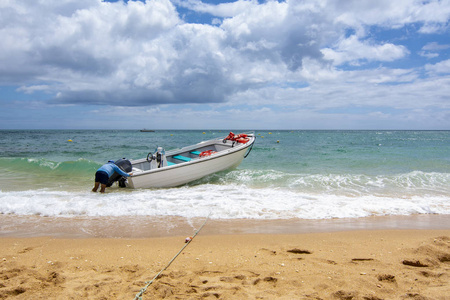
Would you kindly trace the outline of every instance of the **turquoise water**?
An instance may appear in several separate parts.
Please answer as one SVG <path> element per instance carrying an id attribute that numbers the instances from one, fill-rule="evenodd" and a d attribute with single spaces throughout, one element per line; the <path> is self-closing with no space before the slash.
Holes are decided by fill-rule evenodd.
<path id="1" fill-rule="evenodd" d="M 251 153 L 236 170 L 216 174 L 178 188 L 146 190 L 130 190 L 113 187 L 104 195 L 90 193 L 96 169 L 109 159 L 127 158 L 132 159 L 142 158 L 159 146 L 169 150 L 213 138 L 226 136 L 229 131 L 164 131 L 148 132 L 112 130 L 91 131 L 87 130 L 2 130 L 0 137 L 0 213 L 21 215 L 76 216 L 123 216 L 136 215 L 193 217 L 207 215 L 210 211 L 212 218 L 223 219 L 245 218 L 254 219 L 279 219 L 292 218 L 315 219 L 364 217 L 373 215 L 450 214 L 450 131 L 256 131 L 257 139 Z"/>

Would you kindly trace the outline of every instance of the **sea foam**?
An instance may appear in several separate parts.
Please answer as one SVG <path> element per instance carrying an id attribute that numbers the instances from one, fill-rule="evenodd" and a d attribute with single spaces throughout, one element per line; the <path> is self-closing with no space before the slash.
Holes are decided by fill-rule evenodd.
<path id="1" fill-rule="evenodd" d="M 262 187 L 258 184 L 249 185 L 244 183 L 234 183 L 225 185 L 208 183 L 169 189 L 139 190 L 126 190 L 118 188 L 112 188 L 105 194 L 77 190 L 73 192 L 44 189 L 29 191 L 0 191 L 0 214 L 35 215 L 65 217 L 88 216 L 177 216 L 189 218 L 196 217 L 203 217 L 211 213 L 212 219 L 286 219 L 293 218 L 310 219 L 353 218 L 370 216 L 424 214 L 450 214 L 450 204 L 445 194 L 416 192 L 410 192 L 410 183 L 389 179 L 365 179 L 351 184 L 341 178 L 330 184 L 331 188 L 305 189 L 308 191 L 282 187 Z M 303 186 L 324 184 L 324 178 L 302 184 Z M 392 193 L 385 190 L 391 184 L 398 188 Z M 379 192 L 366 191 L 375 187 Z M 403 193 L 398 189 L 404 184 Z M 342 192 L 338 187 L 343 187 L 346 192 Z M 366 185 L 374 185 L 368 189 Z"/>

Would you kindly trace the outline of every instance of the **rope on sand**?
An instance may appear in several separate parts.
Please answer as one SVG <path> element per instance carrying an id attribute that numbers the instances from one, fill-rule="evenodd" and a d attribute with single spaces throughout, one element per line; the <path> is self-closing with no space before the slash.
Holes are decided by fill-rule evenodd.
<path id="1" fill-rule="evenodd" d="M 141 289 L 139 293 L 137 293 L 134 299 L 135 300 L 142 300 L 142 297 L 144 293 L 145 293 L 147 289 L 155 280 L 161 276 L 161 275 L 182 252 L 192 241 L 204 226 L 208 220 L 211 214 L 211 211 L 201 226 L 194 234 L 191 238 L 187 238 L 185 244 L 181 249 L 170 261 L 153 279 L 147 282 L 145 286 Z"/>

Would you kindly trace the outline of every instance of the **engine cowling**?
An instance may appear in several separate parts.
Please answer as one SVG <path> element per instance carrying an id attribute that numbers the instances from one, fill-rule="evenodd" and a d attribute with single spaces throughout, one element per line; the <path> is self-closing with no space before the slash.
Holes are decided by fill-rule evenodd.
<path id="1" fill-rule="evenodd" d="M 116 161 L 115 162 L 116 165 L 126 173 L 130 173 L 132 170 L 132 165 L 130 161 L 125 158 L 123 158 Z M 107 187 L 110 187 L 114 182 L 119 181 L 119 186 L 121 187 L 125 187 L 125 178 L 121 175 L 116 172 L 114 172 L 114 173 L 109 179 L 108 184 L 107 182 Z"/>

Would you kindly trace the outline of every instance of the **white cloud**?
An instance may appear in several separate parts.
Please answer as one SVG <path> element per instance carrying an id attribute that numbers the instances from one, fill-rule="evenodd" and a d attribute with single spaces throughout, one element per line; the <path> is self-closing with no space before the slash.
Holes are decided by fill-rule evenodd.
<path id="1" fill-rule="evenodd" d="M 398 1 L 383 0 L 373 1 L 341 0 L 328 3 L 332 5 L 331 9 L 335 10 L 337 15 L 336 20 L 350 26 L 355 27 L 366 25 L 375 25 L 383 27 L 395 28 L 399 28 L 405 25 L 418 22 L 422 23 L 424 28 L 427 27 L 431 28 L 433 25 L 443 27 L 446 23 L 450 16 L 450 6 L 448 0 L 431 0 L 427 1 L 413 0 L 396 0 Z"/>
<path id="2" fill-rule="evenodd" d="M 359 40 L 354 34 L 348 38 L 342 40 L 333 48 L 326 48 L 321 50 L 325 59 L 332 60 L 335 65 L 340 65 L 347 62 L 351 64 L 358 65 L 360 64 L 362 60 L 373 61 L 393 61 L 402 58 L 410 52 L 405 47 L 400 45 L 398 46 L 390 43 L 386 43 L 379 45 L 364 41 Z"/>
<path id="3" fill-rule="evenodd" d="M 429 51 L 436 51 L 445 50 L 450 48 L 450 44 L 445 44 L 443 45 L 436 42 L 428 42 L 424 47 L 423 45 L 422 50 Z"/>
<path id="4" fill-rule="evenodd" d="M 437 53 L 423 51 L 419 51 L 418 54 L 421 56 L 425 57 L 429 59 L 435 58 L 439 56 L 439 54 Z"/>
<path id="5" fill-rule="evenodd" d="M 223 101 L 232 93 L 284 76 L 287 70 L 295 71 L 301 67 L 303 58 L 308 57 L 320 60 L 321 54 L 316 38 L 322 36 L 311 16 L 300 19 L 289 11 L 286 3 L 270 2 L 261 5 L 254 1 L 244 1 L 226 5 L 213 6 L 216 10 L 231 11 L 237 15 L 224 21 L 220 27 L 203 24 L 186 24 L 181 21 L 173 5 L 167 0 L 153 0 L 146 3 L 129 1 L 127 5 L 119 3 L 94 2 L 84 8 L 80 5 L 74 7 L 71 14 L 66 7 L 62 15 L 57 8 L 20 5 L 11 6 L 14 15 L 24 14 L 30 22 L 19 26 L 25 32 L 24 36 L 17 35 L 10 23 L 2 23 L 3 32 L 9 33 L 5 38 L 19 39 L 17 43 L 23 49 L 11 48 L 10 52 L 18 52 L 20 56 L 4 65 L 4 73 L 14 73 L 18 66 L 26 76 L 16 76 L 21 85 L 38 80 L 51 87 L 57 87 L 55 101 L 62 103 L 104 103 L 122 106 L 125 98 L 129 105 L 187 102 L 214 102 Z M 11 53 L 4 53 L 4 62 Z M 39 23 L 41 19 L 50 21 Z M 27 91 L 34 90 L 31 85 Z"/>
<path id="6" fill-rule="evenodd" d="M 450 74 L 450 59 L 447 60 L 443 61 L 442 61 L 433 65 L 431 64 L 429 64 L 425 65 L 425 69 L 429 72 L 436 74 Z"/>
<path id="7" fill-rule="evenodd" d="M 419 51 L 419 55 L 429 58 L 429 59 L 438 57 L 440 55 L 437 52 L 443 51 L 450 48 L 450 44 L 440 44 L 436 42 L 429 42 L 424 46 L 422 47 L 422 51 Z"/>
<path id="8" fill-rule="evenodd" d="M 293 120 L 293 111 L 305 114 L 338 107 L 361 106 L 418 109 L 424 106 L 446 107 L 449 60 L 415 68 L 386 67 L 386 62 L 391 63 L 409 58 L 410 50 L 399 42 L 402 36 L 392 39 L 376 36 L 378 30 L 399 29 L 406 25 L 417 28 L 414 34 L 428 32 L 438 33 L 448 29 L 450 10 L 448 1 L 387 0 L 371 1 L 327 0 L 283 1 L 238 1 L 216 5 L 204 3 L 198 0 L 180 1 L 158 0 L 109 3 L 98 0 L 56 1 L 22 3 L 18 1 L 1 1 L 0 6 L 0 85 L 16 85 L 18 92 L 29 94 L 46 92 L 54 95 L 52 104 L 76 104 L 130 106 L 130 113 L 137 113 L 142 106 L 196 103 L 212 105 L 210 111 L 201 113 L 192 108 L 184 110 L 187 120 L 218 117 L 213 109 L 224 108 L 240 111 L 239 105 L 245 103 L 253 107 L 258 115 L 274 118 L 278 114 Z M 182 6 L 193 13 L 207 14 L 214 19 L 214 25 L 188 23 L 186 16 L 180 16 L 175 5 Z M 419 54 L 431 58 L 438 58 L 450 46 L 428 41 Z M 382 111 L 374 110 L 370 116 L 389 117 Z M 365 67 L 348 70 L 336 68 L 343 65 Z M 162 110 L 157 115 L 171 117 L 170 113 Z M 283 111 L 284 104 L 293 109 L 288 113 Z M 422 100 L 425 94 L 430 98 L 425 105 Z M 424 69 L 427 73 L 425 79 L 419 75 Z"/>
<path id="9" fill-rule="evenodd" d="M 27 94 L 31 94 L 37 91 L 47 91 L 51 88 L 47 85 L 34 85 L 32 86 L 23 86 L 17 89 L 17 91 L 23 92 Z"/>

